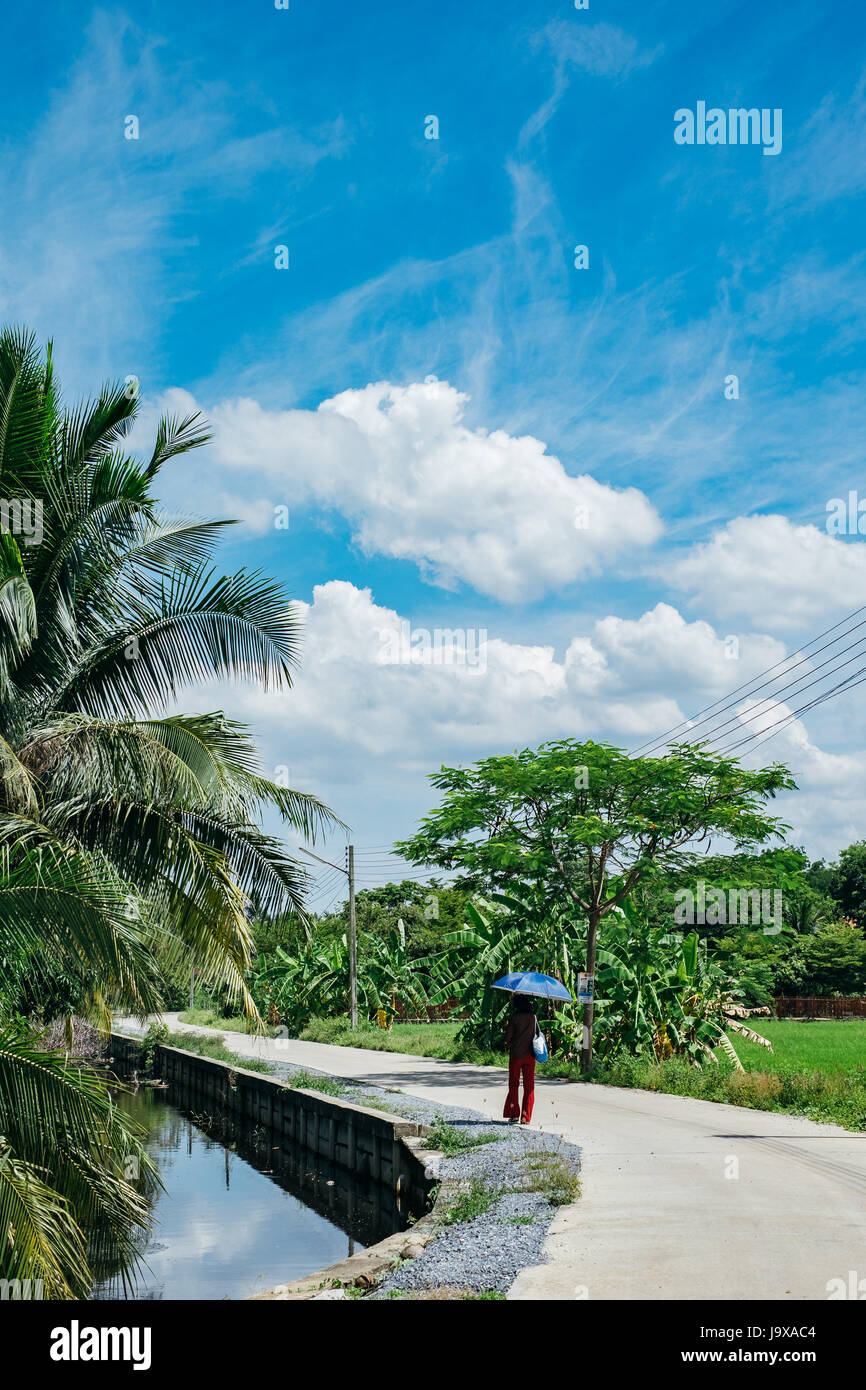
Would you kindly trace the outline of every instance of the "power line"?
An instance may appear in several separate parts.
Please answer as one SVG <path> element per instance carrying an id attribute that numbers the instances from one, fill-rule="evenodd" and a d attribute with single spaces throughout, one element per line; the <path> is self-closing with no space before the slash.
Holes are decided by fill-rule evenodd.
<path id="1" fill-rule="evenodd" d="M 359 855 L 356 861 L 362 866 L 374 870 L 401 872 L 414 870 L 417 866 L 415 861 L 406 859 L 378 860 Z"/>
<path id="2" fill-rule="evenodd" d="M 738 701 L 734 697 L 758 694 L 763 678 L 776 671 L 787 675 L 798 666 L 808 661 L 866 624 L 866 618 L 845 633 L 841 634 L 807 657 L 805 653 L 818 642 L 866 610 L 865 604 L 796 650 L 800 655 L 795 662 L 791 659 L 796 653 L 777 662 L 698 712 L 695 716 L 681 721 L 654 739 L 648 740 L 633 751 L 633 756 L 668 746 L 671 736 L 681 730 L 690 735 L 710 718 L 717 718 Z M 857 644 L 855 643 L 835 655 L 840 656 Z M 717 709 L 720 704 L 723 708 Z"/>
<path id="3" fill-rule="evenodd" d="M 330 895 L 341 890 L 343 886 L 339 881 L 333 881 L 323 887 L 313 895 L 318 900 L 326 898 Z"/>
<path id="4" fill-rule="evenodd" d="M 795 692 L 799 696 L 815 685 L 819 685 L 847 666 L 862 658 L 865 653 L 861 650 L 858 655 L 850 658 L 845 662 L 839 662 L 834 665 L 836 658 L 832 658 L 817 668 L 812 669 L 820 670 L 824 665 L 831 665 L 831 670 L 802 685 L 806 677 L 801 677 L 758 701 L 758 707 L 753 708 L 745 718 L 745 722 L 750 722 L 759 717 L 760 705 L 771 705 L 775 702 L 779 702 L 786 691 L 792 691 L 795 686 L 801 687 Z M 744 722 L 744 715 L 738 712 L 724 723 L 708 731 L 706 736 L 712 739 L 716 738 L 730 725 Z M 846 648 L 836 655 L 841 656 L 852 648 Z M 855 646 L 861 645 L 866 638 L 860 640 Z M 770 713 L 769 708 L 762 713 Z M 840 684 L 836 689 L 842 689 Z M 731 733 L 737 733 L 735 728 Z"/>
<path id="5" fill-rule="evenodd" d="M 311 905 L 320 905 L 328 896 L 342 891 L 342 886 L 338 884 L 331 884 L 326 888 L 319 892 L 311 894 L 308 900 Z"/>
<path id="6" fill-rule="evenodd" d="M 333 896 L 325 908 L 321 908 L 317 909 L 317 915 L 323 917 L 328 915 L 337 899 L 340 895 L 340 889 L 338 889 Z"/>
<path id="7" fill-rule="evenodd" d="M 413 878 L 414 874 L 418 873 L 418 869 L 400 869 L 400 867 L 395 865 L 361 865 L 360 873 L 367 877 L 371 874 L 380 874 L 384 873 L 399 874 L 400 878 Z M 421 874 L 427 872 L 427 870 L 420 870 Z"/>
<path id="8" fill-rule="evenodd" d="M 866 681 L 866 667 L 862 667 L 836 686 L 818 696 L 798 709 L 789 711 L 774 724 L 769 726 L 769 730 L 776 730 L 776 733 L 765 730 L 750 734 L 740 741 L 718 750 L 728 754 L 737 748 L 750 743 L 759 746 L 782 731 L 782 727 L 798 718 L 804 713 L 824 703 L 834 695 L 846 689 L 852 689 Z M 860 679 L 854 680 L 857 675 Z"/>
<path id="9" fill-rule="evenodd" d="M 866 605 L 849 614 L 839 622 L 806 643 L 796 650 L 801 654 L 799 661 L 789 665 L 791 658 L 787 657 L 776 663 L 722 697 L 708 706 L 691 719 L 681 721 L 656 739 L 643 744 L 634 752 L 640 752 L 644 749 L 657 745 L 669 735 L 686 726 L 694 727 L 694 721 L 699 719 L 699 715 L 708 715 L 716 706 L 725 702 L 742 692 L 746 692 L 748 686 L 753 686 L 775 670 L 787 667 L 788 672 L 796 666 L 809 659 L 803 654 L 812 646 L 837 628 L 848 622 L 866 609 Z M 841 640 L 837 637 L 813 654 L 818 655 L 821 651 Z M 855 625 L 850 631 L 854 630 L 863 623 Z"/>
<path id="10" fill-rule="evenodd" d="M 407 875 L 403 875 L 401 881 L 422 884 L 427 882 L 434 870 L 425 870 L 417 874 Z M 383 878 L 383 874 L 373 873 L 356 875 L 356 880 L 366 884 L 382 884 Z"/>
<path id="11" fill-rule="evenodd" d="M 710 720 L 716 721 L 700 737 L 710 739 L 716 737 L 743 716 L 738 713 L 721 723 L 717 722 L 726 712 L 747 699 L 751 698 L 756 700 L 756 704 L 750 717 L 756 717 L 760 706 L 779 699 L 785 692 L 793 692 L 802 693 L 802 691 L 831 677 L 837 671 L 842 669 L 851 662 L 841 662 L 837 659 L 859 645 L 865 639 L 859 639 L 859 641 L 843 649 L 817 668 L 811 668 L 807 675 L 826 666 L 831 667 L 823 676 L 819 676 L 804 685 L 805 676 L 798 677 L 794 680 L 774 690 L 770 689 L 767 695 L 761 694 L 764 687 L 759 686 L 747 691 L 745 686 L 737 688 L 741 693 L 739 699 L 732 699 L 713 715 L 707 714 L 703 718 L 692 720 L 682 738 L 687 734 L 691 742 L 696 729 Z M 653 752 L 656 747 L 661 748 L 669 745 L 669 740 L 660 742 L 649 749 Z M 795 665 L 803 664 L 798 661 Z"/>
<path id="12" fill-rule="evenodd" d="M 344 876 L 337 869 L 329 869 L 314 881 L 323 885 L 342 880 Z"/>
<path id="13" fill-rule="evenodd" d="M 324 871 L 320 870 L 309 870 L 316 882 L 323 883 L 342 876 L 341 871 L 335 868 L 329 868 Z"/>
<path id="14" fill-rule="evenodd" d="M 355 851 L 356 855 L 362 855 L 377 858 L 402 857 L 395 852 L 392 846 L 385 845 L 376 847 L 356 847 Z"/>
<path id="15" fill-rule="evenodd" d="M 361 856 L 356 858 L 356 862 L 369 869 L 376 870 L 392 870 L 396 872 L 413 871 L 419 867 L 411 860 L 400 858 L 388 860 L 378 860 Z"/>

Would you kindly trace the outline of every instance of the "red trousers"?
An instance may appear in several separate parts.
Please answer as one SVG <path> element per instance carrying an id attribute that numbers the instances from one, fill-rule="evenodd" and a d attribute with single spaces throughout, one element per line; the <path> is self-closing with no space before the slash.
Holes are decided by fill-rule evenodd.
<path id="1" fill-rule="evenodd" d="M 503 1114 L 504 1119 L 521 1118 L 527 1123 L 531 1120 L 534 1098 L 535 1056 L 531 1055 L 523 1058 L 509 1058 L 509 1086 Z M 518 1095 L 521 1072 L 523 1083 L 523 1101 L 522 1112 L 519 1105 Z"/>

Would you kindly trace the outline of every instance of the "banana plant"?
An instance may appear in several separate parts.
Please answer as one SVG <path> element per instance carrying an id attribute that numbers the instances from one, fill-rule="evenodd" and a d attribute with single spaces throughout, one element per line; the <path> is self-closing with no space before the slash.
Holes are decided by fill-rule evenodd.
<path id="1" fill-rule="evenodd" d="M 311 941 L 293 955 L 279 946 L 254 977 L 254 992 L 260 992 L 264 1001 L 272 1000 L 284 1025 L 299 1029 L 311 1016 L 328 1016 L 347 1011 L 349 994 L 349 944 L 345 934 L 338 938 L 323 942 Z M 429 976 L 427 964 L 412 957 L 408 948 L 404 923 L 400 920 L 396 928 L 383 937 L 366 931 L 358 933 L 358 995 L 360 1003 L 368 1015 L 381 1008 L 396 1012 L 398 1004 L 404 1012 L 410 1007 L 423 1008 L 430 1000 L 427 982 Z"/>
<path id="2" fill-rule="evenodd" d="M 426 962 L 437 984 L 428 1001 L 435 1006 L 457 998 L 458 1012 L 468 1014 L 457 1038 L 485 1048 L 501 1043 L 503 1000 L 491 987 L 494 979 L 512 968 L 513 954 L 518 950 L 521 936 L 520 924 L 508 922 L 486 902 L 466 904 L 467 922 L 461 930 L 448 933 L 442 939 L 443 951 Z"/>
<path id="3" fill-rule="evenodd" d="M 744 1068 L 728 1035 L 731 1031 L 772 1050 L 771 1043 L 742 1021 L 756 1011 L 743 1007 L 735 984 L 718 965 L 708 959 L 706 946 L 695 931 L 684 937 L 647 924 L 636 902 L 626 898 L 610 920 L 599 955 L 599 1035 L 601 1056 L 624 1050 L 634 1055 L 651 1054 L 660 1060 L 677 1054 L 697 1064 L 716 1061 L 719 1048 L 739 1071 Z"/>
<path id="4" fill-rule="evenodd" d="M 738 1071 L 744 1070 L 741 1060 L 729 1036 L 732 1032 L 772 1052 L 772 1043 L 742 1021 L 756 1014 L 767 1014 L 767 1009 L 749 1009 L 744 1006 L 735 984 L 718 965 L 708 959 L 705 944 L 703 952 L 697 933 L 692 933 L 683 939 L 678 974 L 683 989 L 682 998 L 683 1016 L 687 1026 L 682 1029 L 680 1048 L 694 1055 L 695 1046 L 704 1057 L 716 1062 L 716 1049 L 721 1049 Z"/>
<path id="5" fill-rule="evenodd" d="M 429 999 L 433 1005 L 457 998 L 459 1011 L 466 1016 L 457 1040 L 483 1047 L 501 1047 L 508 1000 L 492 988 L 496 976 L 528 968 L 558 977 L 574 995 L 573 961 L 581 959 L 581 943 L 585 941 L 585 923 L 575 922 L 569 907 L 550 913 L 528 886 L 522 896 L 497 891 L 466 905 L 467 921 L 463 929 L 443 936 L 443 953 L 429 961 L 432 974 L 441 982 Z M 576 1023 L 573 1006 L 557 1009 L 545 1023 L 553 1050 L 561 1056 L 574 1052 Z"/>

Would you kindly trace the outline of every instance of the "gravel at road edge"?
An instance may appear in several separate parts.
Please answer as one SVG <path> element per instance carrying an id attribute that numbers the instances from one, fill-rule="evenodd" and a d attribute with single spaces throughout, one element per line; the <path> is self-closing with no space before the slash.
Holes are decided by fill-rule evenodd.
<path id="1" fill-rule="evenodd" d="M 459 1180 L 468 1186 L 475 1180 L 500 1194 L 487 1211 L 469 1221 L 446 1225 L 417 1258 L 406 1262 L 389 1274 L 368 1297 L 372 1299 L 395 1298 L 410 1292 L 451 1288 L 505 1294 L 523 1268 L 544 1262 L 544 1243 L 550 1223 L 558 1209 L 542 1192 L 514 1191 L 527 1180 L 525 1164 L 543 1152 L 556 1154 L 574 1176 L 580 1173 L 580 1149 L 558 1136 L 488 1118 L 469 1108 L 447 1106 L 409 1096 L 397 1090 L 346 1083 L 343 1098 L 394 1112 L 430 1126 L 438 1117 L 468 1137 L 493 1135 L 495 1139 L 450 1158 L 442 1156 L 436 1163 L 437 1177 Z M 303 1071 L 312 1076 L 326 1074 L 285 1063 L 271 1063 L 285 1077 Z M 407 1233 L 407 1244 L 411 1244 L 411 1228 Z"/>
<path id="2" fill-rule="evenodd" d="M 451 1157 L 440 1156 L 435 1163 L 436 1177 L 457 1180 L 464 1186 L 479 1182 L 498 1194 L 488 1210 L 468 1221 L 445 1224 L 417 1258 L 406 1261 L 384 1278 L 368 1299 L 391 1299 L 418 1292 L 446 1289 L 505 1294 L 522 1269 L 545 1262 L 543 1247 L 549 1226 L 558 1209 L 542 1192 L 514 1190 L 527 1182 L 526 1164 L 544 1152 L 556 1154 L 575 1177 L 580 1169 L 580 1149 L 556 1135 L 492 1119 L 468 1108 L 448 1106 L 417 1098 L 396 1089 L 357 1084 L 315 1069 L 268 1059 L 271 1074 L 285 1081 L 301 1073 L 311 1077 L 326 1077 L 341 1084 L 340 1097 L 432 1126 L 438 1117 L 467 1136 L 493 1135 L 493 1140 Z M 225 1045 L 231 1049 L 231 1033 L 223 1034 Z M 411 1227 L 406 1232 L 406 1244 L 411 1244 Z"/>

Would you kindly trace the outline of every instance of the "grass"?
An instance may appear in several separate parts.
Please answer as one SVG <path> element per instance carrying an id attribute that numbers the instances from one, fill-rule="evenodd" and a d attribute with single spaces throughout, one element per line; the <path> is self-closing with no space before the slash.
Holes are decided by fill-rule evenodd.
<path id="1" fill-rule="evenodd" d="M 195 1034 L 169 1033 L 159 1040 L 166 1045 L 182 1049 L 197 1055 L 230 1063 L 246 1070 L 271 1074 L 271 1066 L 263 1060 L 239 1055 L 227 1048 L 222 1038 L 211 1038 Z"/>
<path id="2" fill-rule="evenodd" d="M 798 1114 L 821 1122 L 832 1122 L 854 1131 L 866 1131 L 866 1020 L 769 1020 L 753 1019 L 753 1027 L 773 1043 L 773 1052 L 733 1034 L 731 1038 L 746 1071 L 736 1073 L 725 1060 L 717 1067 L 693 1068 L 674 1058 L 661 1064 L 648 1060 L 629 1058 L 604 1063 L 593 1078 L 615 1085 L 661 1091 L 764 1110 Z"/>
<path id="3" fill-rule="evenodd" d="M 750 1070 L 778 1071 L 793 1068 L 825 1071 L 856 1072 L 866 1062 L 866 1019 L 842 1020 L 780 1020 L 756 1018 L 750 1021 L 753 1029 L 767 1038 L 773 1045 L 774 1051 L 771 1055 L 766 1049 L 732 1034 L 732 1041 L 745 1067 Z"/>
<path id="4" fill-rule="evenodd" d="M 558 1154 L 547 1151 L 541 1151 L 522 1159 L 521 1168 L 524 1176 L 517 1190 L 542 1194 L 553 1206 L 563 1206 L 577 1201 L 581 1191 L 579 1178 L 573 1170 Z"/>
<path id="5" fill-rule="evenodd" d="M 761 1110 L 797 1114 L 818 1121 L 835 1123 L 853 1131 L 866 1131 L 866 1070 L 844 1071 L 800 1070 L 778 1059 L 773 1070 L 737 1072 L 722 1066 L 691 1067 L 678 1058 L 659 1063 L 641 1059 L 625 1058 L 604 1065 L 592 1078 L 608 1084 L 679 1094 Z"/>
<path id="6" fill-rule="evenodd" d="M 443 1120 L 441 1116 L 437 1116 L 429 1129 L 426 1139 L 427 1147 L 441 1151 L 445 1157 L 451 1157 L 492 1142 L 498 1142 L 503 1136 L 495 1133 L 489 1134 L 467 1135 Z"/>
<path id="7" fill-rule="evenodd" d="M 177 1016 L 180 1022 L 193 1025 L 216 1028 L 226 1031 L 242 1033 L 250 1033 L 249 1020 L 245 1015 L 224 1016 L 210 1008 L 192 1008 L 182 1012 Z M 273 1029 L 266 1028 L 266 1032 L 269 1036 L 273 1034 Z"/>
<path id="8" fill-rule="evenodd" d="M 368 1022 L 360 1022 L 357 1031 L 353 1032 L 345 1018 L 312 1018 L 298 1036 L 303 1040 L 336 1045 L 362 1047 L 373 1050 L 408 1053 L 451 1060 L 463 1060 L 455 1055 L 456 1048 L 454 1040 L 459 1023 L 409 1024 L 395 1024 L 391 1030 L 386 1030 Z"/>
<path id="9" fill-rule="evenodd" d="M 410 1111 L 406 1108 L 401 1109 L 390 1102 L 381 1100 L 378 1096 L 365 1092 L 351 1094 L 351 1098 L 357 1105 L 404 1117 L 410 1117 Z"/>
<path id="10" fill-rule="evenodd" d="M 450 1225 L 468 1222 L 487 1212 L 502 1194 L 501 1189 L 492 1187 L 481 1179 L 473 1177 L 457 1194 L 454 1200 L 442 1218 L 443 1224 Z"/>
<path id="11" fill-rule="evenodd" d="M 343 1095 L 346 1088 L 331 1077 L 313 1074 L 302 1070 L 286 1078 L 284 1084 L 290 1088 L 298 1088 L 317 1092 L 334 1097 L 339 1097 Z"/>

